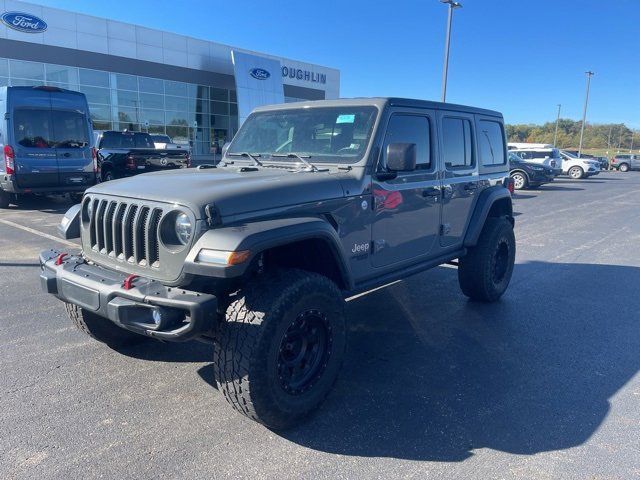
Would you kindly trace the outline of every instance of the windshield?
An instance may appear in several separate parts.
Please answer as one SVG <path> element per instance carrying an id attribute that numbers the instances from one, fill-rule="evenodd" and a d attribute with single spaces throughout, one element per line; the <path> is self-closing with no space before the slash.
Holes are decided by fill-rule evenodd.
<path id="1" fill-rule="evenodd" d="M 571 153 L 564 151 L 566 152 L 562 152 L 564 155 L 570 158 L 578 158 L 577 156 Z"/>
<path id="2" fill-rule="evenodd" d="M 290 153 L 304 154 L 310 157 L 312 162 L 354 163 L 362 159 L 370 139 L 377 112 L 377 108 L 370 106 L 358 106 L 354 107 L 329 107 L 283 110 L 255 113 L 249 116 L 229 147 L 228 154 L 248 152 L 262 156 L 283 155 Z"/>
<path id="3" fill-rule="evenodd" d="M 170 137 L 163 135 L 151 135 L 152 140 L 157 143 L 172 143 L 172 141 L 170 138 Z"/>
<path id="4" fill-rule="evenodd" d="M 79 112 L 44 109 L 25 109 L 14 110 L 14 135 L 17 143 L 22 146 L 36 148 L 80 148 L 85 147 L 89 144 L 87 117 Z"/>

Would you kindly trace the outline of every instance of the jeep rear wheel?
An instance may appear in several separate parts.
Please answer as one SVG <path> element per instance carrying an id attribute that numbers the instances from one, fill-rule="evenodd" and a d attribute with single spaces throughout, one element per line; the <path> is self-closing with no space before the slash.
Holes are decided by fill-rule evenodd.
<path id="1" fill-rule="evenodd" d="M 458 277 L 460 286 L 464 294 L 474 300 L 485 302 L 492 302 L 498 300 L 505 291 L 510 281 L 514 267 L 516 244 L 512 225 L 505 217 L 500 218 L 488 218 L 485 224 L 477 245 L 469 249 L 467 255 L 459 259 Z"/>
<path id="2" fill-rule="evenodd" d="M 94 339 L 113 347 L 119 347 L 139 343 L 147 339 L 147 337 L 129 331 L 119 327 L 108 319 L 70 303 L 65 303 L 65 309 L 69 318 L 75 325 L 80 330 Z"/>
<path id="3" fill-rule="evenodd" d="M 625 163 L 621 163 L 623 164 L 620 164 L 619 169 L 621 172 L 627 172 L 629 169 L 629 165 Z"/>
<path id="4" fill-rule="evenodd" d="M 320 405 L 334 384 L 342 364 L 346 343 L 346 334 L 343 297 L 337 286 L 324 276 L 295 269 L 290 269 L 267 275 L 248 285 L 233 298 L 216 335 L 214 351 L 214 374 L 218 388 L 235 410 L 273 429 L 283 429 L 294 425 Z"/>

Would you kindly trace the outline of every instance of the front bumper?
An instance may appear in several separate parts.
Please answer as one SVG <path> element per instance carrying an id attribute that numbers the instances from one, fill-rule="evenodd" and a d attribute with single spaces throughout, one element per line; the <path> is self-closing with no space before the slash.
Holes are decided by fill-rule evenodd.
<path id="1" fill-rule="evenodd" d="M 217 316 L 217 300 L 215 296 L 173 287 L 168 287 L 155 280 L 139 277 L 135 279 L 128 290 L 124 286 L 128 275 L 88 263 L 80 255 L 66 256 L 59 262 L 60 251 L 47 250 L 40 253 L 40 263 L 42 270 L 40 276 L 41 284 L 44 291 L 53 295 L 65 302 L 72 303 L 97 314 L 125 329 L 158 339 L 172 341 L 187 341 L 209 332 L 214 328 Z"/>
<path id="2" fill-rule="evenodd" d="M 540 184 L 552 182 L 555 178 L 555 174 L 550 170 L 541 171 L 537 170 L 533 170 L 529 172 L 530 182 L 536 184 Z"/>

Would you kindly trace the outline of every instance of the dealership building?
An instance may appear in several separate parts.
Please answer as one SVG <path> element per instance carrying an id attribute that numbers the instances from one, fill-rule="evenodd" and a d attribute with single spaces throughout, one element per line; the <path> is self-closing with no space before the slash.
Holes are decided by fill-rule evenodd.
<path id="1" fill-rule="evenodd" d="M 194 157 L 208 158 L 236 133 L 239 125 L 252 109 L 259 105 L 304 100 L 333 99 L 339 96 L 340 74 L 336 69 L 272 55 L 260 53 L 146 27 L 13 0 L 0 0 L 0 85 L 49 85 L 81 91 L 87 96 L 95 129 L 136 130 L 167 134 L 180 143 L 191 143 Z"/>

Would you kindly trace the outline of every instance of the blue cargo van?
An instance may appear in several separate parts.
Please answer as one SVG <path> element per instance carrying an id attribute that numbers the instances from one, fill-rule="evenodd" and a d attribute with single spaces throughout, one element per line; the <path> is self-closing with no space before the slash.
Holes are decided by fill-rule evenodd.
<path id="1" fill-rule="evenodd" d="M 0 208 L 6 208 L 15 196 L 28 193 L 51 194 L 49 193 L 80 195 L 87 188 L 96 183 L 96 168 L 95 151 L 92 147 L 92 129 L 86 96 L 82 93 L 48 86 L 25 87 L 21 86 L 0 87 Z"/>

